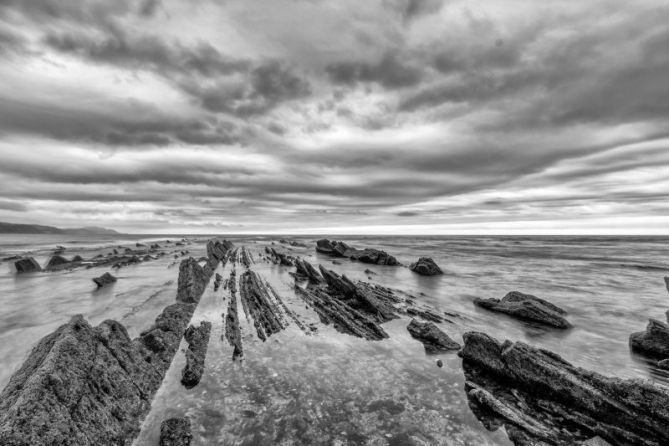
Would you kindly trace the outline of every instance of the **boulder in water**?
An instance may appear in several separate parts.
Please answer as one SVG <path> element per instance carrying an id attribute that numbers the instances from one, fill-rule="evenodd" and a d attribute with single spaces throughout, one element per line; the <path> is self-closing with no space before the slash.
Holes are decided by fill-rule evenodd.
<path id="1" fill-rule="evenodd" d="M 433 322 L 426 322 L 422 323 L 414 319 L 413 318 L 407 328 L 412 337 L 422 342 L 427 353 L 435 353 L 445 351 L 459 350 L 461 346 L 440 329 Z"/>
<path id="2" fill-rule="evenodd" d="M 666 323 L 650 318 L 645 331 L 637 332 L 630 335 L 629 342 L 630 348 L 634 351 L 654 358 L 661 359 L 669 358 L 669 327 Z"/>
<path id="3" fill-rule="evenodd" d="M 71 262 L 62 256 L 58 255 L 53 255 L 49 260 L 45 268 L 46 270 L 50 270 L 62 268 L 65 265 L 69 264 Z"/>
<path id="4" fill-rule="evenodd" d="M 516 318 L 538 322 L 542 324 L 564 329 L 573 326 L 565 319 L 566 311 L 554 305 L 547 301 L 532 295 L 521 293 L 517 291 L 512 291 L 501 299 L 482 299 L 478 298 L 474 299 L 474 303 L 479 306 L 490 310 L 505 313 Z"/>
<path id="5" fill-rule="evenodd" d="M 431 258 L 427 257 L 420 257 L 418 261 L 410 265 L 409 269 L 418 274 L 423 275 L 430 276 L 437 275 L 441 275 L 444 273 L 437 264 Z"/>
<path id="6" fill-rule="evenodd" d="M 102 276 L 92 279 L 94 281 L 98 288 L 100 288 L 113 283 L 117 281 L 117 280 L 118 279 L 108 272 L 107 272 L 102 275 Z"/>

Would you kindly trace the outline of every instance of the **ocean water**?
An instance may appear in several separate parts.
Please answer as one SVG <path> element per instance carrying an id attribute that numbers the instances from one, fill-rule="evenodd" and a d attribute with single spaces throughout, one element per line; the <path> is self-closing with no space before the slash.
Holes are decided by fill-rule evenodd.
<path id="1" fill-rule="evenodd" d="M 470 411 L 465 394 L 461 360 L 454 353 L 426 355 L 421 344 L 410 337 L 406 329 L 410 318 L 403 317 L 383 325 L 391 339 L 371 342 L 345 335 L 319 323 L 317 332 L 308 336 L 292 324 L 263 343 L 254 334 L 252 323 L 241 315 L 245 360 L 232 362 L 232 348 L 221 338 L 229 293 L 221 288 L 215 292 L 210 283 L 192 320 L 208 320 L 214 324 L 201 384 L 187 391 L 179 382 L 185 358 L 178 352 L 134 445 L 156 445 L 161 421 L 170 416 L 188 416 L 193 421 L 194 445 L 217 444 L 340 444 L 398 445 L 403 444 L 510 445 L 504 431 L 488 432 Z M 669 387 L 669 376 L 628 351 L 628 334 L 645 329 L 649 317 L 665 320 L 669 297 L 663 278 L 669 275 L 669 237 L 342 237 L 351 246 L 384 249 L 406 265 L 422 256 L 432 257 L 446 273 L 439 277 L 421 277 L 405 267 L 372 266 L 343 259 L 341 265 L 314 251 L 316 237 L 286 237 L 306 244 L 309 248 L 274 246 L 353 278 L 407 291 L 431 307 L 460 315 L 439 326 L 460 344 L 466 331 L 483 331 L 500 340 L 520 340 L 556 352 L 574 364 L 609 376 L 645 378 Z M 0 385 L 4 386 L 38 340 L 79 312 L 94 324 L 112 318 L 126 324 L 132 337 L 148 326 L 164 307 L 174 302 L 178 265 L 171 254 L 158 260 L 120 269 L 114 286 L 97 291 L 91 279 L 107 270 L 99 268 L 15 276 L 11 261 L 0 262 Z M 107 253 L 116 246 L 134 246 L 136 241 L 163 243 L 167 236 L 122 236 L 106 238 L 41 235 L 0 235 L 0 258 L 29 253 L 44 265 L 57 244 L 67 247 L 66 256 L 80 254 L 86 258 Z M 574 328 L 564 331 L 547 329 L 475 307 L 471 302 L 475 297 L 498 298 L 513 290 L 534 294 L 566 309 Z M 270 283 L 288 306 L 307 322 L 318 323 L 318 318 L 293 291 L 292 269 L 259 261 L 258 253 L 281 236 L 232 236 L 227 238 L 250 249 L 258 262 L 251 268 Z M 192 243 L 185 247 L 196 258 L 204 255 L 207 236 L 190 237 Z M 229 263 L 217 271 L 227 279 L 233 265 Z M 378 274 L 369 276 L 363 272 L 368 267 Z M 444 367 L 436 367 L 436 359 L 442 359 Z"/>

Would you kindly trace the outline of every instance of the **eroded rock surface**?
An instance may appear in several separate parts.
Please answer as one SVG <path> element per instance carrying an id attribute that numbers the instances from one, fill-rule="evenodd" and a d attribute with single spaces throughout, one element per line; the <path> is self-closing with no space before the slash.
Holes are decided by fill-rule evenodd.
<path id="1" fill-rule="evenodd" d="M 243 349 L 238 309 L 236 291 L 236 273 L 233 269 L 230 274 L 230 278 L 228 280 L 228 287 L 230 291 L 230 298 L 226 315 L 225 316 L 225 337 L 230 345 L 233 347 L 233 360 L 243 357 Z"/>
<path id="2" fill-rule="evenodd" d="M 446 351 L 460 350 L 461 346 L 440 329 L 433 322 L 426 322 L 422 323 L 414 319 L 413 318 L 407 328 L 411 336 L 423 343 L 426 353 L 436 353 Z"/>
<path id="3" fill-rule="evenodd" d="M 162 422 L 160 428 L 160 435 L 159 446 L 187 446 L 191 445 L 192 437 L 190 421 L 186 418 L 170 418 Z"/>
<path id="4" fill-rule="evenodd" d="M 277 333 L 286 328 L 287 324 L 283 317 L 282 313 L 266 285 L 258 275 L 253 271 L 249 271 L 244 272 L 240 277 L 240 296 L 244 305 L 248 310 L 252 316 L 258 337 L 264 341 L 273 334 Z"/>
<path id="5" fill-rule="evenodd" d="M 298 279 L 309 280 L 307 281 L 318 283 L 324 280 L 317 270 L 307 261 L 299 258 L 295 260 L 296 272 L 295 274 Z"/>
<path id="6" fill-rule="evenodd" d="M 630 348 L 634 351 L 645 355 L 655 359 L 662 359 L 669 358 L 669 326 L 665 323 L 651 318 L 647 326 L 645 331 L 637 332 L 630 335 L 629 342 Z"/>
<path id="7" fill-rule="evenodd" d="M 197 328 L 191 324 L 185 332 L 184 337 L 188 343 L 188 347 L 186 351 L 186 364 L 182 372 L 182 377 L 181 382 L 185 387 L 190 389 L 199 383 L 204 371 L 204 366 L 212 325 L 210 322 L 203 321 Z"/>
<path id="8" fill-rule="evenodd" d="M 517 291 L 512 291 L 501 299 L 482 299 L 478 298 L 474 299 L 474 303 L 479 306 L 490 310 L 504 313 L 517 318 L 536 322 L 553 327 L 565 329 L 572 326 L 564 316 L 566 311 L 554 305 L 547 301 L 532 295 L 521 293 Z"/>
<path id="9" fill-rule="evenodd" d="M 420 257 L 418 261 L 410 265 L 409 269 L 418 274 L 428 276 L 438 275 L 442 275 L 443 271 L 441 269 L 431 258 L 427 257 Z"/>
<path id="10" fill-rule="evenodd" d="M 53 255 L 49 260 L 45 268 L 47 270 L 55 270 L 60 269 L 64 267 L 70 263 L 71 262 L 64 257 L 60 255 Z"/>
<path id="11" fill-rule="evenodd" d="M 488 335 L 477 331 L 464 334 L 464 346 L 460 353 L 466 380 L 466 390 L 472 410 L 489 430 L 495 430 L 503 425 L 514 444 L 524 446 L 543 444 L 561 446 L 574 445 L 598 436 L 615 446 L 622 445 L 656 446 L 669 444 L 669 391 L 648 381 L 611 378 L 574 366 L 554 353 L 519 342 L 505 342 L 501 344 Z"/>

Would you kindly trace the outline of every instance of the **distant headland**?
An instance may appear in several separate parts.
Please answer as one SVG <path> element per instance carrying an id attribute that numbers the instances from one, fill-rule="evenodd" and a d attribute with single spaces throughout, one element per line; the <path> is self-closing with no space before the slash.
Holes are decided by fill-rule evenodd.
<path id="1" fill-rule="evenodd" d="M 0 222 L 0 233 L 19 234 L 60 234 L 83 235 L 108 235 L 121 234 L 115 230 L 99 227 L 90 226 L 78 228 L 59 228 L 50 226 L 27 224 L 15 224 L 3 222 Z"/>

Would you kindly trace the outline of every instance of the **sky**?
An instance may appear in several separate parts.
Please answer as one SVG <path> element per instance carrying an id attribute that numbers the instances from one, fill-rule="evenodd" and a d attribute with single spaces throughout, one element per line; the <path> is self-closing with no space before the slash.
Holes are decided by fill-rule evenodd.
<path id="1" fill-rule="evenodd" d="M 0 221 L 68 227 L 95 225 L 127 232 L 164 233 L 473 234 L 669 234 L 669 4 L 664 0 L 561 0 L 448 1 L 424 0 L 80 0 L 74 1 L 0 0 Z"/>

